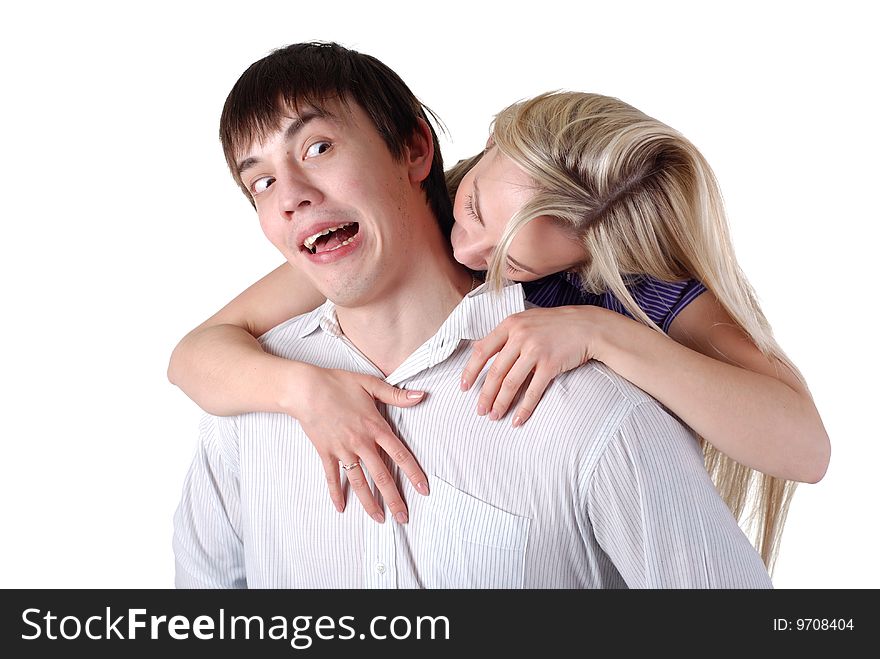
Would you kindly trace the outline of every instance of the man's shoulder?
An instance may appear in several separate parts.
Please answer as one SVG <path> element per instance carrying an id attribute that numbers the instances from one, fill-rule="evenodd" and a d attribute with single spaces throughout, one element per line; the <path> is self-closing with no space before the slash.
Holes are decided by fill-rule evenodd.
<path id="1" fill-rule="evenodd" d="M 219 455 L 228 467 L 238 472 L 239 466 L 238 452 L 240 417 L 236 416 L 221 417 L 205 413 L 201 418 L 199 425 L 199 437 L 204 450 L 213 455 Z"/>
<path id="2" fill-rule="evenodd" d="M 676 442 L 687 440 L 692 443 L 693 433 L 653 397 L 600 362 L 592 361 L 584 365 L 558 376 L 546 393 L 555 398 L 555 408 L 569 410 L 564 422 L 569 427 L 585 430 L 597 458 L 604 452 L 609 444 L 620 440 L 622 435 L 627 435 L 627 441 L 635 447 L 650 435 L 653 442 L 654 432 L 661 432 Z M 639 432 L 627 432 L 627 428 L 639 428 Z M 652 428 L 651 432 L 646 434 L 646 428 Z"/>
<path id="3" fill-rule="evenodd" d="M 659 403 L 647 393 L 602 363 L 592 360 L 581 367 L 569 371 L 557 377 L 556 381 L 565 388 L 568 392 L 577 395 L 580 391 L 585 398 L 594 398 L 597 392 L 603 392 L 615 398 L 621 403 L 632 407 L 644 404 L 655 405 L 662 409 Z"/>

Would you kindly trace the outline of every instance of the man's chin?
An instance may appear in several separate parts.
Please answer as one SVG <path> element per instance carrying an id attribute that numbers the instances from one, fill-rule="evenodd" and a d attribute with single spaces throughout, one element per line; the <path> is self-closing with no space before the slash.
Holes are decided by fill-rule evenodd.
<path id="1" fill-rule="evenodd" d="M 350 285 L 331 285 L 318 286 L 318 290 L 330 301 L 338 307 L 345 308 L 354 308 L 360 306 L 368 301 L 369 288 L 364 286 L 362 282 L 351 282 Z"/>

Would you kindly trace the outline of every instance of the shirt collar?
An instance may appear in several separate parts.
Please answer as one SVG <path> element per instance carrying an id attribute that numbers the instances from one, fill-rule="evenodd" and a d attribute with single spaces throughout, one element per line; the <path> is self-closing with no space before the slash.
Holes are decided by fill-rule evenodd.
<path id="1" fill-rule="evenodd" d="M 509 284 L 496 293 L 485 283 L 466 295 L 445 320 L 435 335 L 413 353 L 414 363 L 410 357 L 395 372 L 388 377 L 388 381 L 404 379 L 423 369 L 434 366 L 450 356 L 462 340 L 471 341 L 480 339 L 489 333 L 508 316 L 525 310 L 525 295 L 521 284 Z M 341 338 L 343 333 L 338 322 L 335 304 L 328 300 L 323 305 L 312 311 L 304 321 L 299 337 L 304 338 L 319 329 L 336 338 Z"/>
<path id="2" fill-rule="evenodd" d="M 436 335 L 467 340 L 478 340 L 490 332 L 509 315 L 525 310 L 525 296 L 521 284 L 509 284 L 495 294 L 487 284 L 482 284 L 464 297 L 440 328 Z"/>
<path id="3" fill-rule="evenodd" d="M 336 338 L 343 336 L 343 334 L 337 320 L 335 304 L 326 299 L 325 303 L 306 315 L 303 321 L 299 335 L 300 339 L 304 338 L 315 332 L 319 327 L 332 336 Z"/>

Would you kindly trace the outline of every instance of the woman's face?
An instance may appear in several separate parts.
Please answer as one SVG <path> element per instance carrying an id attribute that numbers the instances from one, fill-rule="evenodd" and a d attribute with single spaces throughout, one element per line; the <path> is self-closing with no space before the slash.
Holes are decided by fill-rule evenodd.
<path id="1" fill-rule="evenodd" d="M 487 152 L 462 180 L 457 192 L 454 205 L 454 223 L 451 240 L 456 260 L 474 270 L 486 270 L 496 247 L 510 219 L 534 194 L 530 177 L 496 147 L 490 146 Z M 549 216 L 540 216 L 525 225 L 519 232 L 510 247 L 505 268 L 507 278 L 514 281 L 531 281 L 554 273 L 571 269 L 581 264 L 585 259 L 584 249 L 571 234 L 560 227 Z"/>

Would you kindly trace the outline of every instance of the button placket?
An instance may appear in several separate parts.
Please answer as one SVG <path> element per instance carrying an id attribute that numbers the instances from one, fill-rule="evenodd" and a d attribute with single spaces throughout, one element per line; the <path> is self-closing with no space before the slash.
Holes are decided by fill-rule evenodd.
<path id="1" fill-rule="evenodd" d="M 395 538 L 395 523 L 391 520 L 389 510 L 385 509 L 386 523 L 378 524 L 371 520 L 368 524 L 365 561 L 366 575 L 365 580 L 368 588 L 379 589 L 397 589 Z"/>

